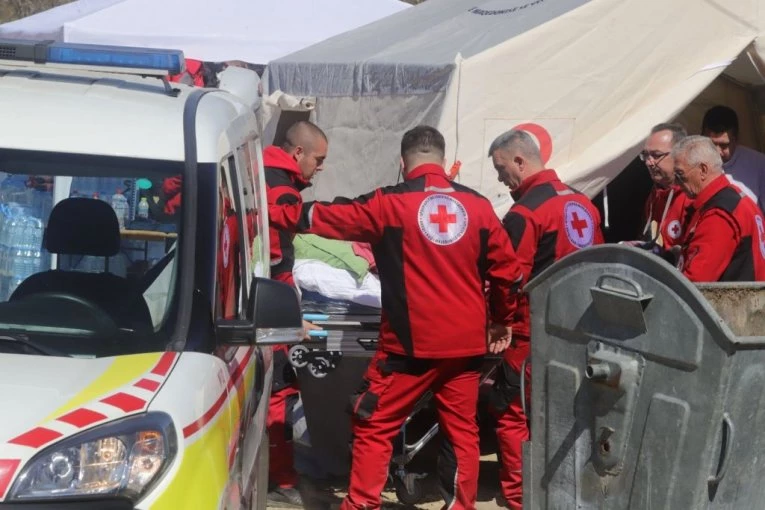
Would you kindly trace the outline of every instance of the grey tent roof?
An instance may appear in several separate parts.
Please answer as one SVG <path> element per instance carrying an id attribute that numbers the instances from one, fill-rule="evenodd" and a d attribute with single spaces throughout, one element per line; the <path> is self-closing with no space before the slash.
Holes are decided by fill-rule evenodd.
<path id="1" fill-rule="evenodd" d="M 446 88 L 457 54 L 469 58 L 584 4 L 591 0 L 428 0 L 422 4 L 329 39 L 271 62 L 268 67 L 268 82 L 270 89 L 305 95 L 338 96 L 395 93 L 430 93 Z"/>

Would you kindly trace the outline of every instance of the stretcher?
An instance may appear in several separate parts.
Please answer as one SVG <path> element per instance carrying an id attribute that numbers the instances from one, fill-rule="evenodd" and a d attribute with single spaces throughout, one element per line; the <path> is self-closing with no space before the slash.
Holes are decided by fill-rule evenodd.
<path id="1" fill-rule="evenodd" d="M 379 313 L 320 313 L 311 312 L 303 314 L 303 318 L 324 329 L 309 332 L 310 339 L 291 347 L 289 351 L 289 361 L 295 368 L 306 368 L 313 378 L 323 378 L 337 368 L 344 357 L 361 358 L 372 358 L 377 348 L 380 319 Z M 389 476 L 394 486 L 397 499 L 403 504 L 410 505 L 420 503 L 425 495 L 424 480 L 429 474 L 411 472 L 407 467 L 420 452 L 438 435 L 439 427 L 437 422 L 428 427 L 421 435 L 411 437 L 409 430 L 415 417 L 430 405 L 433 399 L 432 392 L 427 392 L 420 399 L 402 425 L 399 435 L 394 442 L 394 452 L 391 460 Z M 499 358 L 487 358 L 482 371 L 481 385 L 490 384 Z"/>
<path id="2" fill-rule="evenodd" d="M 327 314 L 307 313 L 302 317 L 324 329 L 309 332 L 310 338 L 300 344 L 292 346 L 289 351 L 289 359 L 291 364 L 297 368 L 307 367 L 310 374 L 316 378 L 323 378 L 331 371 L 336 369 L 343 356 L 360 357 L 372 357 L 377 348 L 377 339 L 380 322 L 380 315 Z"/>

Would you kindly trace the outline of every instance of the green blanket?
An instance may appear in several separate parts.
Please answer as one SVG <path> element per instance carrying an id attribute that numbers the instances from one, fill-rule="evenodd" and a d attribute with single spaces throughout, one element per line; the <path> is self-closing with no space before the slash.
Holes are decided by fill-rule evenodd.
<path id="1" fill-rule="evenodd" d="M 294 240 L 295 259 L 309 259 L 322 261 L 333 267 L 349 271 L 360 284 L 369 271 L 369 263 L 363 258 L 356 255 L 353 250 L 351 242 L 326 239 L 313 234 L 297 234 Z"/>

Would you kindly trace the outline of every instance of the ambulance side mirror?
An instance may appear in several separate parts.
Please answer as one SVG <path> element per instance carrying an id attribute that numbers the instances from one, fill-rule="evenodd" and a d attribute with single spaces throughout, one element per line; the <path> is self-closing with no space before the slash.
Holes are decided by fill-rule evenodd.
<path id="1" fill-rule="evenodd" d="M 254 345 L 296 344 L 303 340 L 302 314 L 297 293 L 292 287 L 285 283 L 265 278 L 254 278 L 250 287 L 249 320 L 222 320 L 216 322 L 216 335 L 220 343 L 228 345 Z"/>

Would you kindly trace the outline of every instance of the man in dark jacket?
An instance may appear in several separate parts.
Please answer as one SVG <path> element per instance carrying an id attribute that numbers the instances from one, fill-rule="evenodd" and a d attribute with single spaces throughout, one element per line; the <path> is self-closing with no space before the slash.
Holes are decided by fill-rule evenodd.
<path id="1" fill-rule="evenodd" d="M 302 204 L 301 191 L 310 185 L 311 180 L 317 172 L 321 171 L 328 147 L 327 137 L 319 127 L 309 121 L 301 121 L 290 127 L 281 146 L 268 146 L 263 153 L 270 225 L 270 254 L 272 278 L 295 286 L 292 271 L 294 264 L 294 251 L 293 242 Z M 297 480 L 294 464 L 291 429 L 288 425 L 288 415 L 299 397 L 299 392 L 296 375 L 288 360 L 286 346 L 275 346 L 274 351 L 274 374 L 273 389 L 269 407 L 268 424 L 271 445 L 269 479 L 272 488 L 268 499 L 275 503 L 286 503 L 302 506 L 302 499 L 296 488 Z M 306 329 L 317 329 L 312 324 L 304 323 Z"/>

